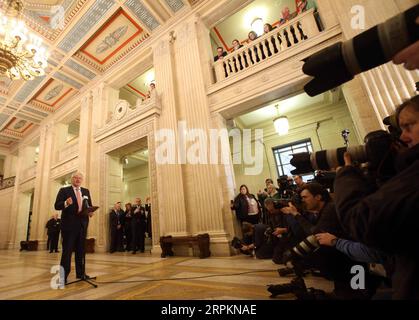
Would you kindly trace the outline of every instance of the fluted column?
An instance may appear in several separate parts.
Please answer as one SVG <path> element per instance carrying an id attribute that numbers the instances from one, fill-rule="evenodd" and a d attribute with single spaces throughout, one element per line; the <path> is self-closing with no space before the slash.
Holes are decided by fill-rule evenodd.
<path id="1" fill-rule="evenodd" d="M 158 201 L 160 217 L 160 235 L 188 235 L 186 215 L 185 197 L 184 188 L 184 178 L 182 174 L 182 169 L 180 164 L 162 164 L 157 162 L 156 168 L 159 199 Z M 157 95 L 160 97 L 162 109 L 161 117 L 159 118 L 157 130 L 172 129 L 176 139 L 178 142 L 177 117 L 177 100 L 175 88 L 179 85 L 176 80 L 175 67 L 175 63 L 172 52 L 172 44 L 174 40 L 169 34 L 161 38 L 157 43 L 153 49 L 153 55 L 155 75 L 157 86 Z M 157 147 L 160 142 L 155 142 Z"/>
<path id="2" fill-rule="evenodd" d="M 53 127 L 53 123 L 49 122 L 41 128 L 40 133 L 39 156 L 36 172 L 35 188 L 34 193 L 33 211 L 31 227 L 31 240 L 36 240 L 44 242 L 46 237 L 45 226 L 46 223 L 54 211 L 54 204 L 45 199 L 50 199 L 50 190 L 51 186 L 50 179 L 51 166 L 53 158 L 53 155 L 51 151 L 54 143 Z"/>
<path id="3" fill-rule="evenodd" d="M 16 239 L 17 224 L 19 216 L 19 181 L 21 174 L 23 171 L 24 158 L 19 155 L 23 154 L 22 150 L 23 149 L 19 148 L 18 152 L 18 156 L 14 156 L 16 161 L 14 167 L 15 172 L 16 173 L 12 174 L 16 176 L 15 180 L 15 184 L 11 201 L 12 205 L 11 206 L 10 214 L 11 216 L 9 224 L 8 237 L 8 249 L 15 249 L 19 248 L 18 242 L 19 244 L 20 239 Z"/>
<path id="4" fill-rule="evenodd" d="M 201 63 L 201 55 L 207 52 L 200 47 L 199 30 L 202 26 L 199 18 L 195 16 L 180 24 L 175 32 L 174 53 L 177 77 L 178 101 L 178 114 L 179 120 L 185 120 L 186 129 L 197 129 L 198 134 L 203 133 L 202 137 L 194 136 L 187 145 L 187 154 L 190 154 L 190 150 L 200 142 L 205 142 L 205 147 L 200 147 L 196 154 L 203 155 L 197 164 L 191 164 L 190 157 L 182 168 L 184 176 L 187 180 L 184 181 L 186 207 L 189 230 L 193 234 L 206 232 L 210 234 L 213 250 L 226 251 L 227 248 L 215 247 L 213 246 L 227 244 L 227 238 L 223 218 L 222 186 L 217 176 L 217 166 L 210 164 L 210 149 L 209 142 L 211 122 L 205 84 L 205 75 Z"/>
<path id="5" fill-rule="evenodd" d="M 80 119 L 79 142 L 78 150 L 79 162 L 78 169 L 84 173 L 85 177 L 84 184 L 88 187 L 90 179 L 89 177 L 90 171 L 90 151 L 91 139 L 92 117 L 92 96 L 90 90 L 81 98 Z"/>
<path id="6" fill-rule="evenodd" d="M 395 108 L 407 99 L 415 94 L 415 82 L 419 81 L 419 72 L 415 71 L 411 72 L 406 70 L 402 67 L 389 62 L 374 69 L 359 75 L 350 83 L 344 89 L 345 99 L 351 101 L 350 108 L 352 113 L 357 115 L 356 119 L 359 132 L 367 132 L 372 129 L 376 130 L 385 127 L 382 123 L 383 118 L 394 112 Z M 332 1 L 331 5 L 342 28 L 344 39 L 348 40 L 374 26 L 383 22 L 415 4 L 415 1 L 401 1 L 395 0 L 381 1 L 377 6 L 377 2 L 365 0 L 350 0 L 346 1 Z M 360 13 L 359 17 L 362 21 L 362 9 L 365 14 L 365 29 L 354 28 L 350 23 L 357 20 L 355 15 Z M 371 119 L 371 109 L 375 114 L 376 120 L 372 120 L 372 124 L 361 119 Z M 347 95 L 353 93 L 356 95 L 356 99 Z M 356 7 L 358 10 L 351 10 Z"/>

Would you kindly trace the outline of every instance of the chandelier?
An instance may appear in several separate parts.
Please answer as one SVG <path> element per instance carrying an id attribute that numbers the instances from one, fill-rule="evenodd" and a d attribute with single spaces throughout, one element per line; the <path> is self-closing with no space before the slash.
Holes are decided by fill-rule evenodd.
<path id="1" fill-rule="evenodd" d="M 23 21 L 19 20 L 18 18 L 23 8 L 23 4 L 21 0 L 3 0 L 0 15 L 0 76 L 5 76 L 13 80 L 18 79 L 31 80 L 36 77 L 44 75 L 47 64 L 47 58 L 46 49 L 42 46 L 42 42 L 41 38 L 29 32 Z"/>

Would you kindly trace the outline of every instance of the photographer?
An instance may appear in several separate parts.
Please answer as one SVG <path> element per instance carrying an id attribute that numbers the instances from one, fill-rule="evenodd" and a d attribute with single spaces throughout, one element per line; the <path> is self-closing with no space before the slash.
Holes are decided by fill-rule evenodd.
<path id="1" fill-rule="evenodd" d="M 271 259 L 273 255 L 273 244 L 271 238 L 270 232 L 272 232 L 269 226 L 264 224 L 255 224 L 255 225 L 245 222 L 244 221 L 242 229 L 244 238 L 243 241 L 239 241 L 237 238 L 233 239 L 232 244 L 234 248 L 240 249 L 241 253 L 249 255 L 253 255 L 253 251 L 257 259 Z"/>
<path id="2" fill-rule="evenodd" d="M 334 281 L 335 287 L 334 291 L 335 297 L 347 299 L 348 298 L 370 298 L 369 291 L 354 291 L 350 286 L 350 281 L 352 277 L 350 271 L 352 266 L 357 264 L 348 257 L 334 248 L 330 247 L 319 247 L 319 243 L 314 243 L 315 248 L 312 249 L 301 247 L 301 244 L 291 250 L 285 256 L 286 262 L 291 260 L 296 272 L 297 276 L 301 276 L 303 269 L 316 268 L 326 278 Z M 303 189 L 301 193 L 301 197 L 307 211 L 302 214 L 290 203 L 288 207 L 281 208 L 281 212 L 293 218 L 299 227 L 303 230 L 304 236 L 311 236 L 318 233 L 326 232 L 337 235 L 340 237 L 346 237 L 339 223 L 334 204 L 331 200 L 328 191 L 321 185 L 317 183 L 308 183 Z M 296 248 L 305 250 L 301 256 L 297 257 L 295 253 Z M 303 241 L 307 246 L 307 238 Z"/>
<path id="3" fill-rule="evenodd" d="M 419 95 L 400 105 L 396 114 L 398 125 L 401 130 L 400 140 L 408 146 L 408 151 L 400 150 L 396 162 L 398 174 L 386 182 L 376 192 L 371 192 L 372 187 L 357 168 L 353 167 L 350 154 L 345 154 L 345 167 L 338 171 L 335 183 L 335 197 L 338 214 L 343 226 L 353 238 L 369 246 L 375 247 L 394 256 L 394 265 L 386 267 L 393 269 L 392 278 L 394 292 L 393 299 L 419 299 L 419 253 L 415 237 L 419 228 Z"/>

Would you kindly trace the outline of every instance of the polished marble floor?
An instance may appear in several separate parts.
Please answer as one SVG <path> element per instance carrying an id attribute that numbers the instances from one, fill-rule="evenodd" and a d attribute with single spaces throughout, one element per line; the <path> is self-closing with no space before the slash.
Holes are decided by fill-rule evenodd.
<path id="1" fill-rule="evenodd" d="M 243 255 L 224 258 L 213 258 L 202 259 L 191 257 L 173 257 L 162 259 L 158 256 L 145 253 L 134 256 L 129 253 L 122 253 L 106 254 L 96 253 L 87 255 L 87 274 L 97 277 L 98 288 L 93 288 L 88 284 L 83 282 L 70 285 L 62 289 L 51 289 L 51 280 L 54 276 L 50 269 L 59 263 L 60 253 L 49 253 L 45 251 L 29 252 L 23 252 L 7 250 L 0 250 L 0 299 L 28 299 L 33 300 L 46 299 L 79 300 L 104 299 L 128 300 L 132 299 L 159 300 L 190 300 L 194 299 L 217 300 L 239 300 L 246 299 L 257 300 L 270 299 L 266 288 L 268 284 L 288 283 L 293 278 L 289 277 L 279 278 L 277 271 L 279 266 L 268 260 L 259 260 Z M 314 287 L 328 291 L 332 291 L 332 282 L 318 278 L 306 277 L 306 283 L 308 287 Z M 289 294 L 275 299 L 294 299 L 293 295 Z M 69 277 L 69 281 L 75 280 L 74 269 Z"/>

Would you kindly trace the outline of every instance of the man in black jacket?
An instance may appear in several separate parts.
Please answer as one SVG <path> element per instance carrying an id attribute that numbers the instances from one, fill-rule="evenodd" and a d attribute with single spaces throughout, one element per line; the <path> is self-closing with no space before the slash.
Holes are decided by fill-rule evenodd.
<path id="1" fill-rule="evenodd" d="M 64 268 L 65 276 L 65 282 L 67 282 L 67 278 L 71 270 L 71 260 L 72 252 L 75 251 L 76 273 L 77 278 L 81 278 L 86 275 L 83 267 L 83 263 L 85 247 L 85 242 L 89 220 L 92 215 L 86 213 L 87 206 L 92 206 L 92 204 L 89 190 L 81 187 L 83 180 L 83 174 L 77 171 L 71 176 L 71 186 L 61 188 L 57 195 L 55 205 L 55 210 L 62 210 L 61 219 L 61 228 L 63 241 L 62 248 L 61 266 Z"/>
<path id="2" fill-rule="evenodd" d="M 346 236 L 339 222 L 334 203 L 333 203 L 327 190 L 321 185 L 317 183 L 309 183 L 304 186 L 301 192 L 301 197 L 305 206 L 306 212 L 300 213 L 295 206 L 289 203 L 289 207 L 281 208 L 282 213 L 290 215 L 290 219 L 287 220 L 291 230 L 296 234 L 295 227 L 301 228 L 299 233 L 305 237 L 323 232 L 328 232 L 342 237 Z M 336 298 L 351 299 L 355 298 L 359 299 L 369 298 L 369 292 L 365 291 L 361 291 L 357 292 L 350 287 L 351 277 L 352 279 L 351 268 L 355 265 L 360 265 L 360 263 L 353 261 L 348 257 L 334 248 L 330 247 L 321 247 L 316 251 L 308 254 L 302 257 L 301 261 L 298 261 L 303 268 L 315 268 L 319 270 L 324 277 L 334 281 L 335 287 L 334 293 Z M 297 222 L 293 224 L 291 220 Z"/>
<path id="3" fill-rule="evenodd" d="M 123 252 L 124 250 L 123 245 L 123 241 L 124 213 L 121 209 L 121 202 L 117 202 L 114 206 L 110 213 L 110 233 L 111 237 L 110 246 L 110 253 L 117 251 Z"/>
<path id="4" fill-rule="evenodd" d="M 399 153 L 396 163 L 399 173 L 373 192 L 371 186 L 358 169 L 352 166 L 350 155 L 345 153 L 345 167 L 338 172 L 335 181 L 335 201 L 339 216 L 343 225 L 350 235 L 358 241 L 386 252 L 393 255 L 393 265 L 387 265 L 388 272 L 392 277 L 393 293 L 393 299 L 419 299 L 419 254 L 417 237 L 419 228 L 419 96 L 416 96 L 399 107 L 397 113 L 398 124 L 402 132 L 400 139 L 408 146 L 409 150 Z"/>
<path id="5" fill-rule="evenodd" d="M 58 214 L 54 214 L 50 220 L 48 221 L 46 225 L 48 238 L 49 252 L 52 253 L 53 251 L 58 252 L 58 246 L 59 238 L 61 223 L 61 219 L 58 218 Z"/>
<path id="6" fill-rule="evenodd" d="M 145 209 L 142 205 L 140 197 L 135 199 L 135 204 L 132 209 L 133 210 L 132 225 L 132 234 L 133 238 L 132 242 L 133 244 L 132 246 L 133 254 L 136 254 L 136 251 L 139 250 L 143 253 L 145 249 L 145 243 L 146 221 L 146 216 Z"/>

